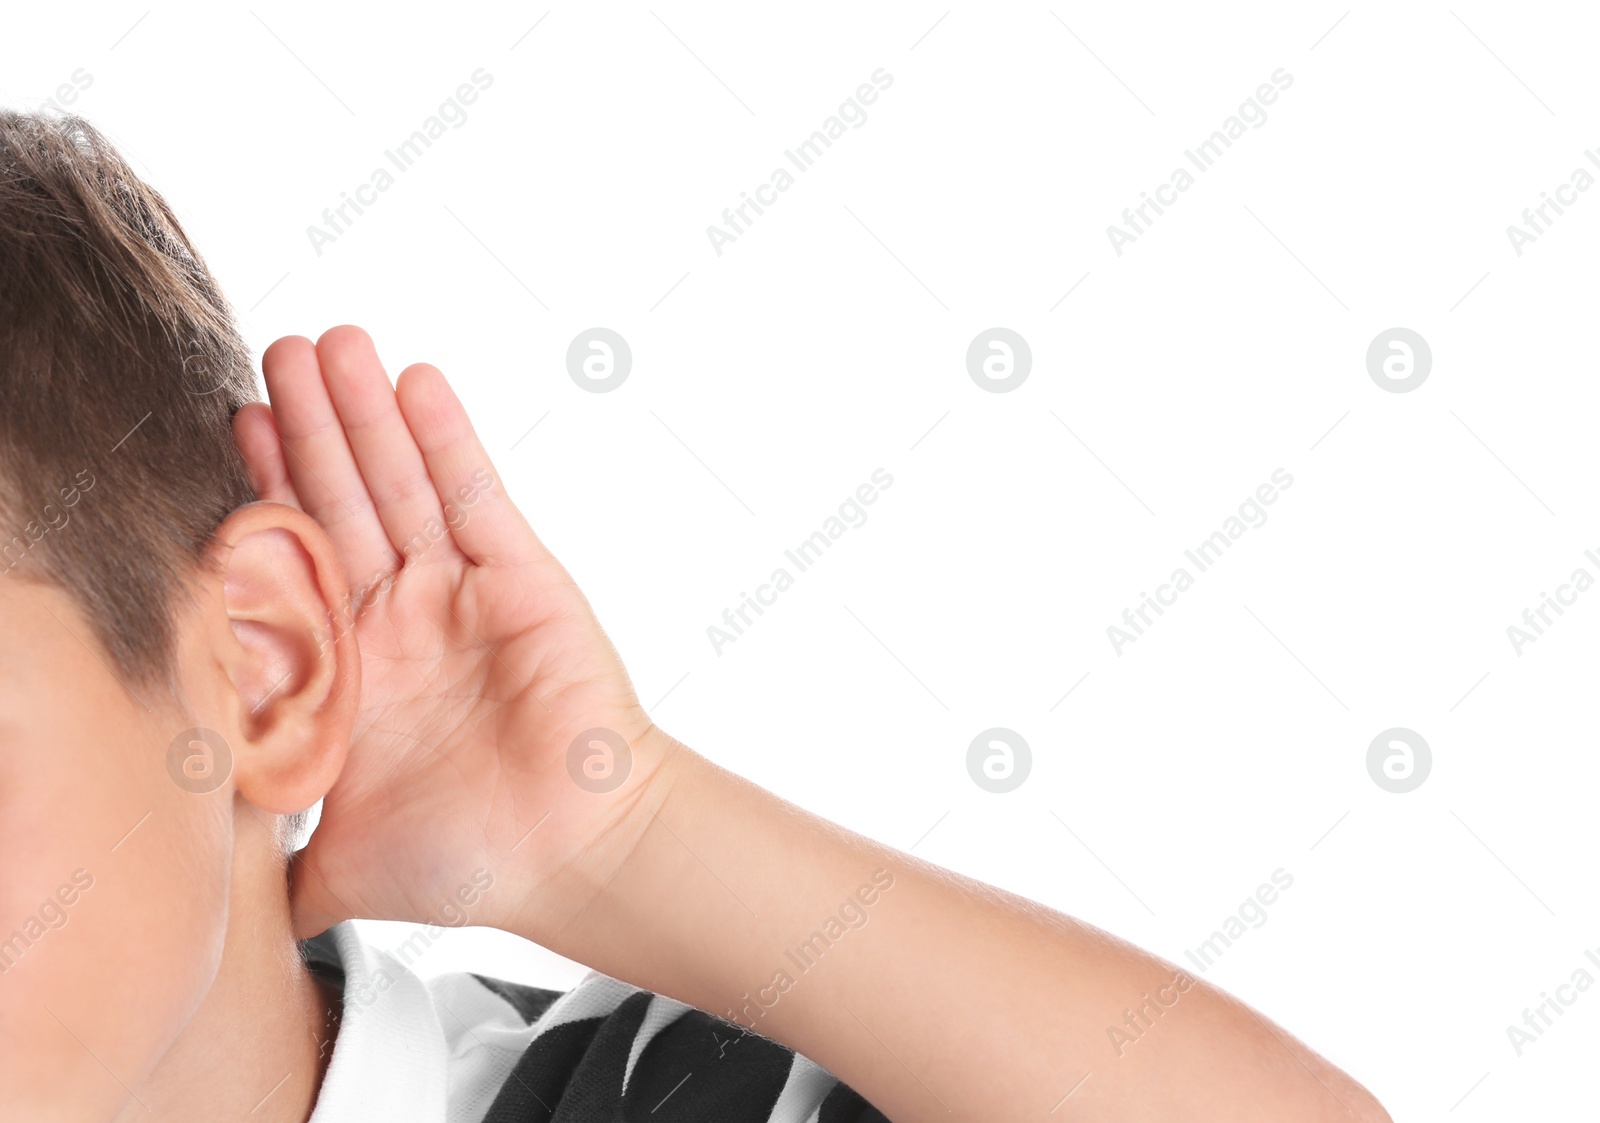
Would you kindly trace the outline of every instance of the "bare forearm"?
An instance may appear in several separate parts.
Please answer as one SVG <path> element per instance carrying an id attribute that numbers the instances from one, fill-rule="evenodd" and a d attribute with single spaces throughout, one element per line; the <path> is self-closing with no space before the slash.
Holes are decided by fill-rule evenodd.
<path id="1" fill-rule="evenodd" d="M 817 1061 L 898 1123 L 956 1119 L 1127 1120 L 1157 1118 L 1252 1120 L 1380 1120 L 1388 1118 L 1360 1086 L 1236 1000 L 1092 926 L 895 851 L 812 815 L 680 748 L 670 761 L 671 782 L 661 800 L 644 807 L 629 858 L 586 910 L 557 936 L 557 950 L 610 974 L 725 1017 Z"/>

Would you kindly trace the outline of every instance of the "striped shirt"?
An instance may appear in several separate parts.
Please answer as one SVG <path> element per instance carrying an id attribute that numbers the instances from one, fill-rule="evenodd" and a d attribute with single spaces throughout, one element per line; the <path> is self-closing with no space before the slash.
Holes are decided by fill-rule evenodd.
<path id="1" fill-rule="evenodd" d="M 344 923 L 301 945 L 308 965 L 343 994 L 340 1028 L 310 1123 L 404 1120 L 410 1123 L 605 1123 L 636 1120 L 666 1123 L 885 1123 L 886 1118 L 857 1094 L 807 1058 L 719 1017 L 594 972 L 568 992 L 541 989 L 464 972 L 423 980 L 383 950 L 364 944 L 351 924 Z"/>

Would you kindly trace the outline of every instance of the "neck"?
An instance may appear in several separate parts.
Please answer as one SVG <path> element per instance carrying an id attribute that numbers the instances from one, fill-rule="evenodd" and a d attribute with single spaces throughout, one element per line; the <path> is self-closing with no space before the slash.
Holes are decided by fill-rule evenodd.
<path id="1" fill-rule="evenodd" d="M 293 934 L 283 868 L 276 862 L 256 863 L 264 868 L 242 869 L 236 860 L 223 953 L 216 978 L 191 1020 L 147 1080 L 135 1089 L 117 1123 L 159 1119 L 166 1123 L 214 1123 L 237 1120 L 253 1123 L 306 1123 L 326 1069 L 337 1024 L 328 1014 L 339 1009 L 339 1001 L 302 963 Z M 242 838 L 234 853 L 260 857 L 271 849 Z"/>

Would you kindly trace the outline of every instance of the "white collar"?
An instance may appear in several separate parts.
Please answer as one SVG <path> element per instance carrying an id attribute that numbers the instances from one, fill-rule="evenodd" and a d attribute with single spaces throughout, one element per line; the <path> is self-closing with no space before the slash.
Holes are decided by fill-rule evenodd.
<path id="1" fill-rule="evenodd" d="M 345 975 L 342 1020 L 328 1067 L 308 1123 L 354 1123 L 359 1120 L 445 1120 L 447 1093 L 445 1038 L 429 992 L 422 980 L 388 953 L 363 943 L 351 922 L 343 922 L 331 929 L 312 951 L 313 956 L 331 944 Z"/>

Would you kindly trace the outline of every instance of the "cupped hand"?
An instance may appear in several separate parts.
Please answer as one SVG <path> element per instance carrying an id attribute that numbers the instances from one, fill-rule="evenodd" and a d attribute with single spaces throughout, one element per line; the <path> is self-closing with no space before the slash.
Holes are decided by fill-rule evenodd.
<path id="1" fill-rule="evenodd" d="M 343 561 L 352 597 L 335 611 L 328 643 L 355 642 L 361 654 L 361 698 L 347 764 L 325 800 L 318 829 L 292 865 L 294 921 L 304 937 L 349 917 L 492 925 L 537 934 L 570 920 L 622 862 L 650 808 L 651 781 L 673 745 L 650 721 L 586 599 L 511 501 L 461 405 L 440 371 L 426 364 L 409 365 L 392 386 L 366 332 L 347 326 L 330 329 L 315 344 L 301 336 L 279 339 L 262 358 L 271 405 L 251 404 L 237 414 L 234 434 L 260 499 L 301 507 L 326 530 Z"/>

